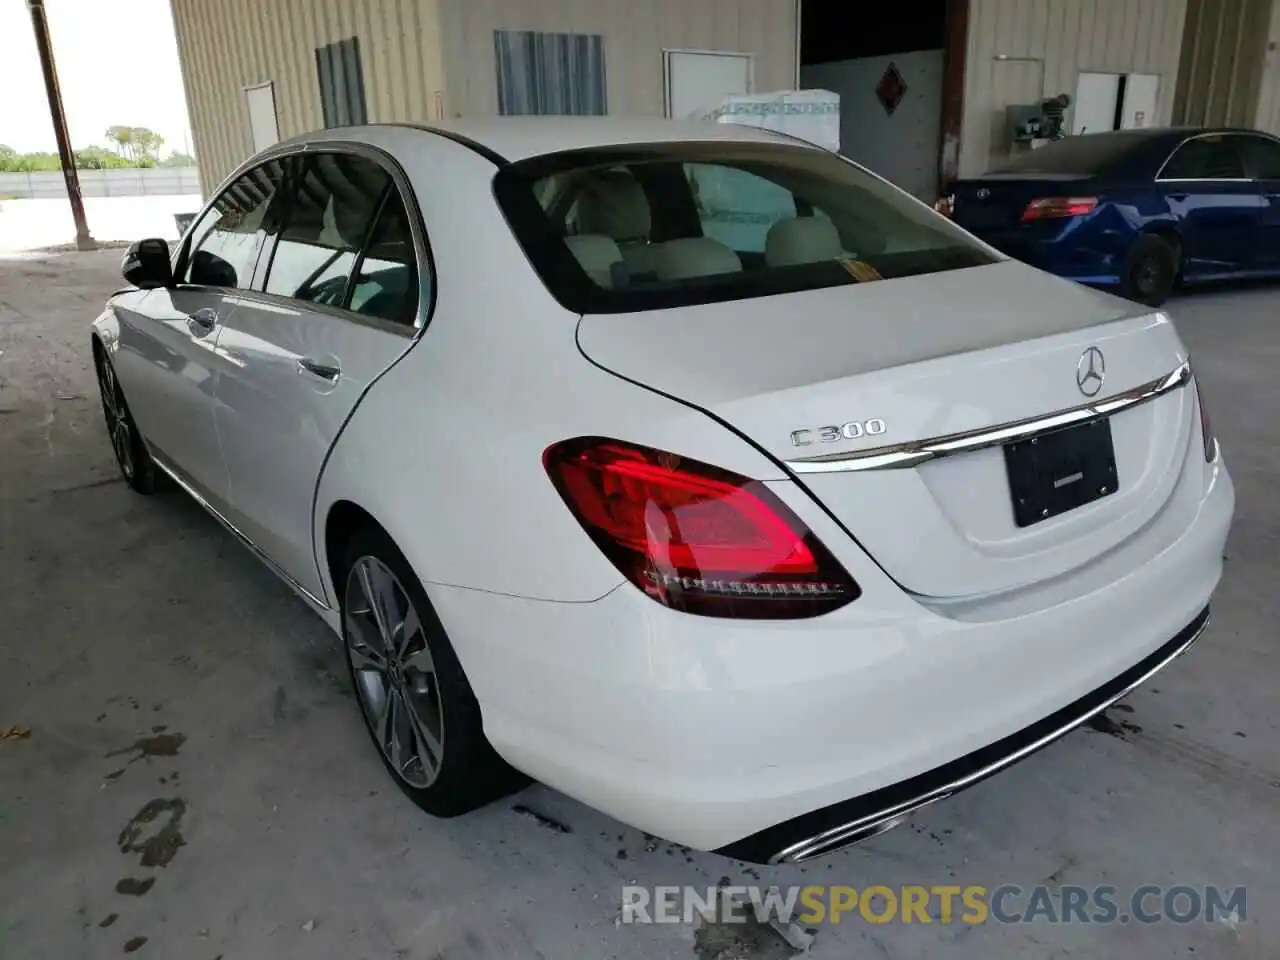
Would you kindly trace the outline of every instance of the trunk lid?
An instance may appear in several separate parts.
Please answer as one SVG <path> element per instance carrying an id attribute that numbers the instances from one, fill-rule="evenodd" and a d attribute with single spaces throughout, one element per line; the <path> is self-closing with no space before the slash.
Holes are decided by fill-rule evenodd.
<path id="1" fill-rule="evenodd" d="M 953 219 L 959 225 L 972 232 L 980 234 L 1019 226 L 1023 214 L 1031 200 L 1042 197 L 1090 194 L 1092 177 L 1081 174 L 1026 174 L 1008 173 L 988 175 L 956 182 L 953 189 Z"/>
<path id="2" fill-rule="evenodd" d="M 1167 375 L 1187 359 L 1169 320 L 1125 301 L 1007 262 L 910 278 L 636 314 L 588 315 L 581 320 L 578 339 L 585 354 L 606 369 L 705 409 L 737 428 L 783 462 L 907 443 L 1037 417 L 1105 398 Z M 1023 528 L 1015 523 L 1004 453 L 999 445 L 903 468 L 798 475 L 889 574 L 910 591 L 940 599 L 994 593 L 1051 578 L 1088 562 L 1134 534 L 1155 515 L 1172 491 L 1191 431 L 1191 391 L 1177 391 L 1110 417 L 1119 487 L 1113 494 Z M 857 438 L 795 446 L 793 431 L 881 420 L 884 430 Z M 1076 379 L 1078 361 L 1091 346 L 1103 351 L 1106 383 L 1093 399 L 1083 396 Z"/>

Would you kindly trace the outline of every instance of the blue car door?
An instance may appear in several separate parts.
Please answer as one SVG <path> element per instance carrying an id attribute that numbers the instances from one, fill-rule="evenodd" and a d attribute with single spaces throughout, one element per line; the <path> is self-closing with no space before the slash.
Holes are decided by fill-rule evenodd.
<path id="1" fill-rule="evenodd" d="M 1156 186 L 1181 224 L 1184 245 L 1185 273 L 1189 280 L 1230 275 L 1258 268 L 1258 237 L 1269 205 L 1256 182 L 1247 174 L 1234 137 L 1221 134 L 1204 134 L 1187 140 L 1172 154 L 1157 177 Z"/>
<path id="2" fill-rule="evenodd" d="M 1268 271 L 1280 271 L 1280 140 L 1260 134 L 1243 134 L 1235 137 L 1243 155 L 1247 174 L 1255 180 L 1267 205 L 1262 212 L 1262 218 L 1256 246 L 1257 253 L 1256 264 L 1257 268 Z"/>

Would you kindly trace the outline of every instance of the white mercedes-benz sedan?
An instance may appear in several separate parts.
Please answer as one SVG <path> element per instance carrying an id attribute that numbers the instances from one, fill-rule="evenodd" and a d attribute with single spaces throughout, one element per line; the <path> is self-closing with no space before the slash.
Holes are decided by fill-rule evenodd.
<path id="1" fill-rule="evenodd" d="M 227 526 L 341 635 L 363 717 L 383 761 L 404 793 L 433 815 L 463 814 L 533 777 L 654 835 L 754 861 L 798 862 L 871 836 L 1046 745 L 1113 703 L 1189 647 L 1205 626 L 1235 499 L 1187 352 L 1168 316 L 1012 262 L 877 176 L 832 153 L 777 134 L 716 124 L 544 119 L 479 121 L 438 130 L 394 124 L 332 130 L 280 144 L 248 161 L 221 186 L 172 254 L 163 240 L 140 240 L 124 258 L 125 289 L 112 296 L 91 334 L 107 424 L 123 476 L 141 493 L 175 483 Z"/>

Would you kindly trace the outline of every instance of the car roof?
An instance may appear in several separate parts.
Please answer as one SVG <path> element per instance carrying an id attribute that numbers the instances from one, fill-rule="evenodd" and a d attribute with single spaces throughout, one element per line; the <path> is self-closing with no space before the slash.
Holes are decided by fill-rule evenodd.
<path id="1" fill-rule="evenodd" d="M 709 121 L 680 121 L 657 118 L 558 117 L 525 117 L 521 116 L 453 120 L 426 125 L 408 124 L 375 124 L 363 127 L 334 128 L 291 138 L 290 145 L 339 139 L 360 139 L 362 131 L 377 130 L 384 134 L 400 130 L 409 138 L 430 133 L 461 141 L 499 162 L 513 162 L 567 150 L 657 143 L 714 141 L 786 144 L 821 148 L 790 136 L 753 127 Z"/>

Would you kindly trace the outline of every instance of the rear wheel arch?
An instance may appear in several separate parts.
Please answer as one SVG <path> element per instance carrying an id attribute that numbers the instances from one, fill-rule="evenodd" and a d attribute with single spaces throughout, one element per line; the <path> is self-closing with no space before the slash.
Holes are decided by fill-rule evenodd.
<path id="1" fill-rule="evenodd" d="M 329 508 L 326 516 L 324 530 L 324 546 L 325 552 L 323 572 L 328 575 L 336 607 L 341 606 L 343 579 L 342 560 L 345 546 L 360 529 L 375 528 L 391 538 L 384 526 L 365 509 L 352 501 L 341 499 L 333 503 Z"/>

